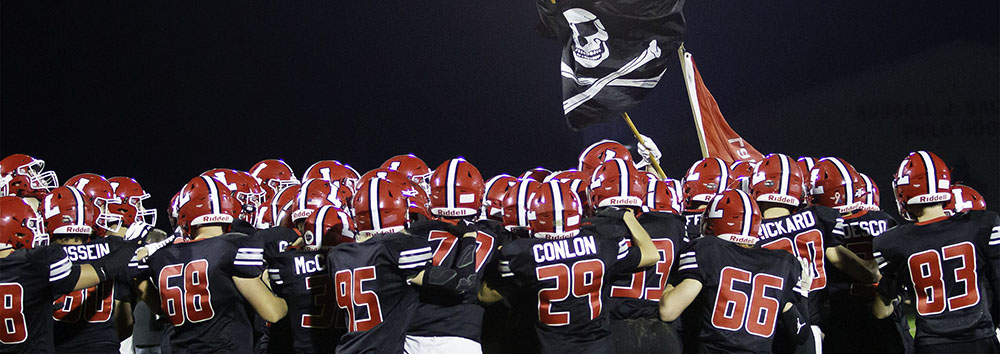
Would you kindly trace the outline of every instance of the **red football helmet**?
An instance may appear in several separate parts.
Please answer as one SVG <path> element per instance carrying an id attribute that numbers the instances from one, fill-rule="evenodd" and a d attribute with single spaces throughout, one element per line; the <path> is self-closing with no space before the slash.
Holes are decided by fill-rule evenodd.
<path id="1" fill-rule="evenodd" d="M 223 183 L 231 191 L 231 195 L 239 201 L 242 208 L 240 213 L 239 218 L 250 223 L 254 223 L 257 217 L 257 213 L 266 198 L 266 193 L 254 177 L 247 172 L 239 171 L 233 169 L 217 168 L 202 173 L 202 175 L 211 177 Z"/>
<path id="2" fill-rule="evenodd" d="M 359 181 L 364 182 L 374 178 L 378 178 L 387 179 L 395 183 L 405 183 L 410 180 L 410 179 L 398 171 L 387 168 L 382 168 L 380 167 L 367 172 L 360 177 Z"/>
<path id="3" fill-rule="evenodd" d="M 20 198 L 12 196 L 0 196 L 0 250 L 30 248 L 47 245 L 50 239 L 43 229 L 43 222 L 34 209 Z"/>
<path id="4" fill-rule="evenodd" d="M 116 210 L 118 204 L 122 204 L 122 200 L 114 194 L 114 189 L 110 183 L 105 177 L 91 173 L 83 173 L 75 176 L 66 181 L 66 186 L 72 186 L 81 191 L 94 206 L 97 214 L 94 225 L 98 228 L 94 232 L 99 236 L 105 236 L 108 231 L 113 232 L 117 232 L 121 225 L 123 215 L 112 213 L 112 210 Z"/>
<path id="5" fill-rule="evenodd" d="M 377 235 L 398 232 L 402 231 L 409 221 L 409 210 L 407 198 L 403 191 L 411 186 L 392 182 L 386 179 L 378 178 L 373 178 L 361 185 L 353 200 L 355 208 L 355 219 L 359 234 L 367 238 Z"/>
<path id="6" fill-rule="evenodd" d="M 804 182 L 806 189 L 807 196 L 810 190 L 811 191 L 813 187 L 811 183 L 811 179 L 809 175 L 811 170 L 816 164 L 816 159 L 812 157 L 804 156 L 800 156 L 796 161 L 796 162 L 804 176 Z M 805 198 L 806 204 L 811 203 L 811 198 Z"/>
<path id="7" fill-rule="evenodd" d="M 813 187 L 810 193 L 814 204 L 830 207 L 841 213 L 848 213 L 859 209 L 866 198 L 866 190 L 859 174 L 854 167 L 842 159 L 834 157 L 827 157 L 819 160 L 810 172 L 810 180 Z"/>
<path id="8" fill-rule="evenodd" d="M 256 179 L 260 185 L 265 186 L 266 200 L 272 199 L 279 192 L 288 186 L 301 184 L 295 176 L 292 169 L 281 159 L 266 159 L 255 164 L 250 170 L 250 175 Z"/>
<path id="9" fill-rule="evenodd" d="M 349 243 L 354 242 L 353 220 L 347 213 L 331 205 L 327 205 L 320 208 L 306 219 L 304 226 L 303 238 L 306 249 L 315 250 L 325 247 L 333 247 L 341 243 Z"/>
<path id="10" fill-rule="evenodd" d="M 981 194 L 973 188 L 960 184 L 956 184 L 951 187 L 952 198 L 945 207 L 946 212 L 958 213 L 970 210 L 986 210 L 987 206 L 985 200 Z"/>
<path id="11" fill-rule="evenodd" d="M 43 206 L 45 221 L 45 229 L 50 231 L 51 235 L 75 235 L 87 238 L 94 232 L 95 208 L 92 203 L 88 201 L 84 193 L 72 186 L 64 186 L 55 189 L 45 197 Z"/>
<path id="12" fill-rule="evenodd" d="M 0 177 L 4 183 L 0 187 L 6 189 L 1 195 L 11 195 L 21 197 L 33 197 L 40 200 L 50 191 L 59 186 L 58 179 L 54 171 L 44 171 L 45 161 L 23 154 L 12 154 L 0 160 Z"/>
<path id="13" fill-rule="evenodd" d="M 588 190 L 591 203 L 597 208 L 612 206 L 622 206 L 641 207 L 647 190 L 648 177 L 636 169 L 632 163 L 621 159 L 611 159 L 600 165 L 593 173 Z"/>
<path id="14" fill-rule="evenodd" d="M 866 210 L 873 211 L 881 210 L 880 205 L 880 200 L 879 189 L 872 179 L 862 173 L 858 173 L 864 186 L 866 191 L 866 197 L 862 204 L 861 208 Z"/>
<path id="15" fill-rule="evenodd" d="M 533 179 L 519 179 L 506 192 L 501 203 L 503 224 L 509 229 L 514 228 L 525 228 L 529 227 L 527 216 L 528 210 L 528 199 L 531 194 L 541 184 Z"/>
<path id="16" fill-rule="evenodd" d="M 570 169 L 568 170 L 556 172 L 546 177 L 542 182 L 546 183 L 552 180 L 558 181 L 562 183 L 568 184 L 577 192 L 582 204 L 581 206 L 585 217 L 593 216 L 594 209 L 590 202 L 588 194 L 588 189 L 591 175 L 589 175 L 575 169 Z"/>
<path id="17" fill-rule="evenodd" d="M 553 172 L 549 170 L 542 167 L 537 167 L 527 171 L 523 173 L 517 177 L 518 179 L 529 178 L 533 179 L 537 181 L 544 181 L 546 177 L 552 174 Z"/>
<path id="18" fill-rule="evenodd" d="M 143 201 L 151 197 L 133 178 L 125 177 L 113 177 L 108 180 L 113 189 L 115 196 L 123 202 L 114 205 L 114 213 L 122 215 L 122 222 L 124 226 L 128 226 L 135 222 L 143 222 L 151 225 L 155 225 L 157 220 L 157 213 L 156 209 L 146 209 L 143 204 Z"/>
<path id="19" fill-rule="evenodd" d="M 293 185 L 284 189 L 277 194 L 265 208 L 267 210 L 261 210 L 263 215 L 260 223 L 264 228 L 277 226 L 292 227 L 294 226 L 291 219 L 291 208 L 295 205 L 294 201 L 302 185 Z"/>
<path id="20" fill-rule="evenodd" d="M 730 167 L 731 174 L 735 180 L 735 178 L 744 177 L 749 177 L 753 172 L 754 166 L 755 168 L 755 163 L 750 161 L 744 160 L 738 160 L 731 164 Z"/>
<path id="21" fill-rule="evenodd" d="M 917 151 L 909 154 L 901 163 L 897 172 L 894 177 L 893 186 L 900 215 L 911 221 L 917 219 L 906 208 L 911 205 L 917 205 L 939 203 L 945 203 L 951 200 L 952 195 L 951 188 L 951 173 L 944 161 L 932 152 L 924 151 Z"/>
<path id="22" fill-rule="evenodd" d="M 527 217 L 530 230 L 535 237 L 550 239 L 562 239 L 574 237 L 578 234 L 581 226 L 582 213 L 580 200 L 575 191 L 569 185 L 553 181 L 539 185 L 531 194 L 528 199 L 528 208 Z"/>
<path id="23" fill-rule="evenodd" d="M 720 193 L 734 181 L 727 166 L 724 161 L 718 158 L 707 158 L 698 161 L 690 167 L 685 176 L 683 183 L 683 187 L 684 207 L 688 209 L 696 209 L 697 205 L 694 203 L 708 203 L 716 193 Z"/>
<path id="24" fill-rule="evenodd" d="M 331 205 L 343 210 L 349 210 L 349 206 L 348 202 L 353 196 L 349 188 L 343 185 L 334 183 L 319 179 L 312 179 L 304 181 L 295 197 L 294 205 L 291 210 L 291 219 L 294 224 L 304 220 L 316 210 L 325 205 Z"/>
<path id="25" fill-rule="evenodd" d="M 192 236 L 193 227 L 211 224 L 221 224 L 230 225 L 239 214 L 242 208 L 238 200 L 231 196 L 231 192 L 225 184 L 209 176 L 198 176 L 191 180 L 182 190 L 178 200 L 179 205 L 178 214 L 178 223 L 186 236 Z"/>
<path id="26" fill-rule="evenodd" d="M 608 140 L 602 140 L 591 145 L 582 151 L 578 160 L 578 170 L 583 172 L 589 181 L 593 173 L 600 165 L 609 160 L 617 158 L 624 160 L 631 164 L 632 160 L 631 154 L 626 147 L 616 141 Z"/>
<path id="27" fill-rule="evenodd" d="M 482 216 L 499 221 L 503 220 L 503 199 L 508 190 L 517 182 L 518 178 L 505 174 L 500 174 L 492 178 L 486 182 Z"/>
<path id="28" fill-rule="evenodd" d="M 758 238 L 761 219 L 761 214 L 759 208 L 749 195 L 742 191 L 736 190 L 727 190 L 714 196 L 709 205 L 704 212 L 703 223 L 703 234 L 716 236 L 732 242 L 751 245 L 755 244 Z"/>
<path id="29" fill-rule="evenodd" d="M 679 214 L 680 207 L 674 195 L 674 191 L 671 185 L 666 181 L 660 180 L 653 175 L 648 182 L 646 195 L 642 209 L 645 212 L 663 212 L 675 214 Z"/>
<path id="30" fill-rule="evenodd" d="M 680 180 L 670 178 L 665 181 L 669 184 L 673 191 L 673 196 L 675 200 L 675 204 L 678 206 L 678 210 L 681 210 L 684 199 L 683 196 L 683 184 L 681 180 Z"/>
<path id="31" fill-rule="evenodd" d="M 308 168 L 304 174 L 301 180 L 306 181 L 310 179 L 316 178 L 332 182 L 339 182 L 345 185 L 353 191 L 356 189 L 356 185 L 361 175 L 353 168 L 349 165 L 343 164 L 338 161 L 332 160 L 322 160 L 315 163 Z"/>
<path id="32" fill-rule="evenodd" d="M 180 226 L 177 224 L 177 220 L 180 204 L 179 205 L 181 191 L 179 191 L 171 198 L 169 207 L 168 218 L 172 229 L 176 230 Z"/>
<path id="33" fill-rule="evenodd" d="M 405 177 L 401 172 L 387 168 L 378 168 L 368 172 L 360 178 L 361 183 L 365 183 L 374 178 L 380 178 L 385 179 L 392 183 L 398 183 L 406 186 L 403 192 L 407 199 L 411 220 L 416 220 L 416 214 L 419 214 L 428 219 L 432 217 L 428 208 L 428 197 L 425 189 L 417 182 L 412 178 Z"/>
<path id="34" fill-rule="evenodd" d="M 476 216 L 480 210 L 485 189 L 483 180 L 477 168 L 461 157 L 445 161 L 433 171 L 430 181 L 430 200 L 431 214 L 441 217 L 461 217 Z"/>
<path id="35" fill-rule="evenodd" d="M 788 156 L 783 154 L 770 154 L 755 168 L 750 179 L 751 196 L 758 202 L 778 203 L 795 208 L 801 205 L 805 197 L 805 189 L 803 172 L 799 169 L 799 165 Z"/>
<path id="36" fill-rule="evenodd" d="M 420 187 L 425 189 L 425 192 L 429 193 L 429 179 L 432 172 L 426 163 L 418 157 L 413 154 L 404 154 L 395 156 L 385 161 L 380 167 L 399 172 L 416 183 Z"/>

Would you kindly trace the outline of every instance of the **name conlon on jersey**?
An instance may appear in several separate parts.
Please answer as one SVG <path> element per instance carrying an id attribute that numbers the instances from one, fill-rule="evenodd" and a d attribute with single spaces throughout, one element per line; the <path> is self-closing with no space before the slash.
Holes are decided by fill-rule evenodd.
<path id="1" fill-rule="evenodd" d="M 97 244 L 75 245 L 64 245 L 63 247 L 65 252 L 71 261 L 96 260 L 101 258 L 109 253 L 110 253 L 110 246 L 106 243 L 101 243 Z"/>
<path id="2" fill-rule="evenodd" d="M 534 245 L 532 249 L 535 260 L 538 263 L 555 261 L 565 259 L 574 258 L 597 253 L 596 246 L 596 242 L 592 236 L 582 236 L 567 239 L 552 241 Z"/>
<path id="3" fill-rule="evenodd" d="M 767 238 L 774 237 L 803 230 L 813 226 L 816 224 L 815 217 L 811 211 L 792 215 L 783 219 L 772 221 L 762 221 L 760 229 L 762 238 Z"/>
<path id="4" fill-rule="evenodd" d="M 325 262 L 322 254 L 315 254 L 313 257 L 309 258 L 305 256 L 298 256 L 294 258 L 295 274 L 307 274 L 319 272 L 325 270 Z"/>

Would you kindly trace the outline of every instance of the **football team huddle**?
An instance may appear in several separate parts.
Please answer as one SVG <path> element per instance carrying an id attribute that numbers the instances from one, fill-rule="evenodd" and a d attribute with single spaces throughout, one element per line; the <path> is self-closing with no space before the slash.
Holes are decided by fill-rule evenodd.
<path id="1" fill-rule="evenodd" d="M 880 209 L 878 186 L 843 159 L 769 155 L 758 161 L 727 162 L 708 157 L 693 164 L 682 179 L 661 178 L 648 166 L 659 150 L 648 140 L 638 148 L 639 161 L 623 144 L 605 139 L 582 151 L 576 168 L 559 171 L 536 168 L 516 176 L 503 174 L 487 179 L 465 158 L 452 158 L 432 169 L 413 154 L 395 156 L 364 175 L 334 159 L 315 162 L 299 179 L 282 159 L 262 160 L 246 171 L 216 168 L 193 178 L 174 195 L 166 211 L 171 230 L 156 230 L 158 211 L 142 204 L 149 196 L 135 179 L 83 173 L 61 183 L 40 159 L 18 153 L 0 159 L 0 353 L 21 353 L 452 353 L 999 353 L 1000 219 L 973 188 L 952 183 L 948 166 L 932 152 L 918 151 L 905 156 L 892 180 L 901 222 Z M 915 317 L 915 337 L 906 315 Z"/>

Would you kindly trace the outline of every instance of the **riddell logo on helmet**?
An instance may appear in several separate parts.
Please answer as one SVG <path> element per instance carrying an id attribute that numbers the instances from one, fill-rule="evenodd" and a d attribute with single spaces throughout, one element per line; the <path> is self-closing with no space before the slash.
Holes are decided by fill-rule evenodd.
<path id="1" fill-rule="evenodd" d="M 432 213 L 438 216 L 451 217 L 455 217 L 468 216 L 475 212 L 473 211 L 470 212 L 468 209 L 462 209 L 436 208 L 432 210 Z"/>
<path id="2" fill-rule="evenodd" d="M 642 199 L 637 197 L 629 196 L 620 196 L 618 197 L 611 197 L 606 199 L 600 203 L 600 206 L 622 206 L 620 205 L 629 206 L 638 206 L 642 205 Z"/>
<path id="3" fill-rule="evenodd" d="M 787 204 L 798 205 L 799 201 L 795 198 L 790 196 L 778 194 L 767 194 L 762 196 L 757 200 L 763 202 L 773 202 Z"/>
<path id="4" fill-rule="evenodd" d="M 77 234 L 89 234 L 92 232 L 92 228 L 88 226 L 67 226 L 62 229 L 62 233 Z"/>
<path id="5" fill-rule="evenodd" d="M 295 220 L 308 218 L 314 211 L 310 209 L 301 209 L 303 210 L 298 210 L 292 213 L 292 219 Z"/>
<path id="6" fill-rule="evenodd" d="M 198 217 L 193 220 L 191 224 L 194 225 L 212 223 L 232 223 L 233 217 L 229 215 L 221 214 L 213 214 L 211 215 L 205 215 Z"/>
<path id="7" fill-rule="evenodd" d="M 950 199 L 950 196 L 946 194 L 935 194 L 937 195 L 925 196 L 920 196 L 918 200 L 920 204 L 921 203 L 932 203 L 937 202 L 946 201 Z"/>

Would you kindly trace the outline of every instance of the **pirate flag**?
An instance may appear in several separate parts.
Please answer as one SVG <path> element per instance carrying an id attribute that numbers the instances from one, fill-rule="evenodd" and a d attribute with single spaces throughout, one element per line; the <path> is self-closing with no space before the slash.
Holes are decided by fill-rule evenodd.
<path id="1" fill-rule="evenodd" d="M 564 113 L 571 128 L 578 129 L 618 117 L 627 109 L 642 100 L 657 83 L 665 72 L 668 62 L 681 43 L 685 24 L 682 9 L 684 0 L 536 0 L 543 27 L 565 44 L 561 60 L 561 69 Z"/>

